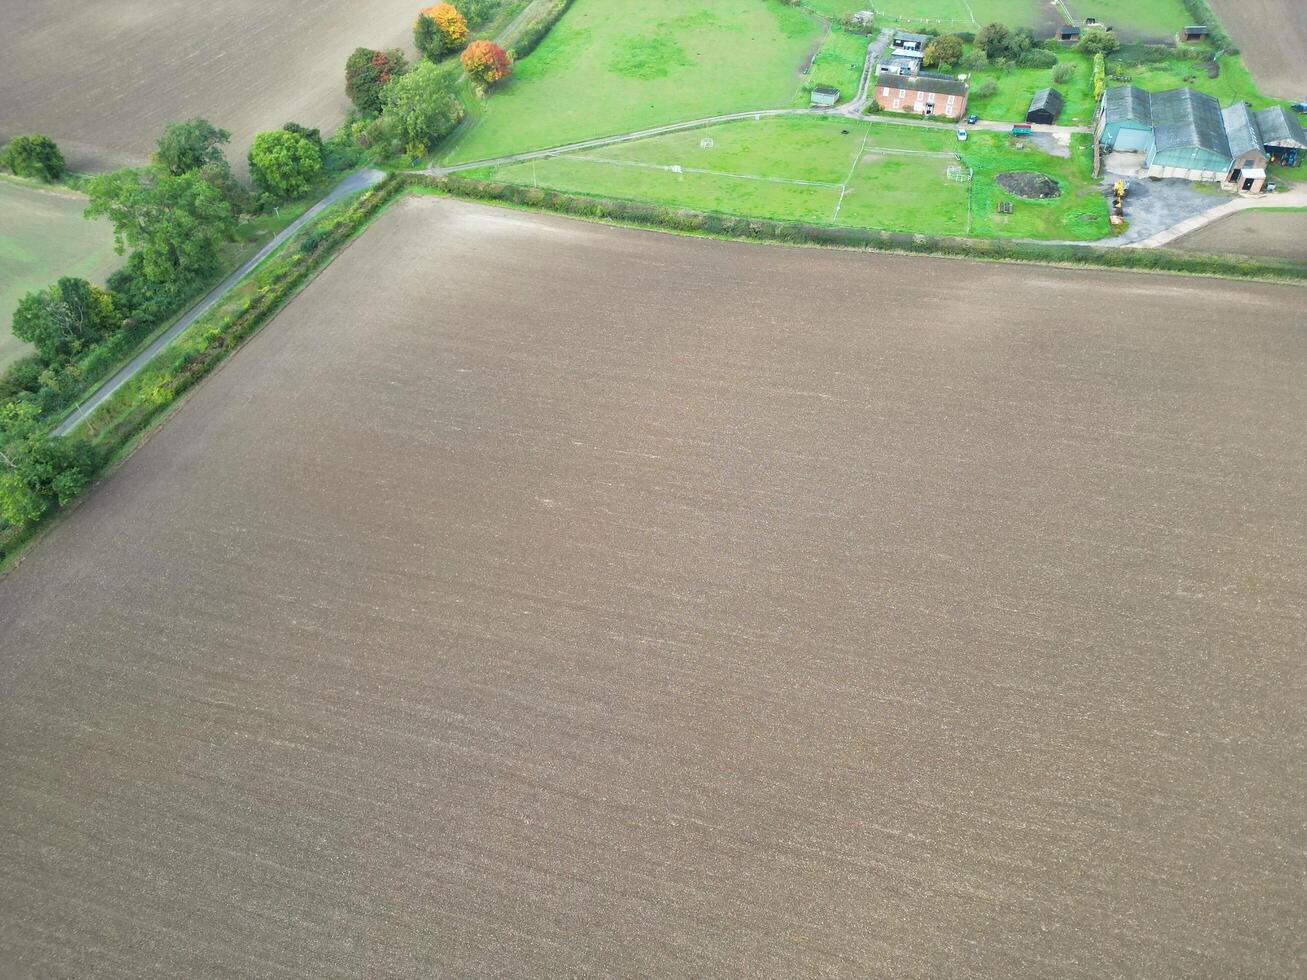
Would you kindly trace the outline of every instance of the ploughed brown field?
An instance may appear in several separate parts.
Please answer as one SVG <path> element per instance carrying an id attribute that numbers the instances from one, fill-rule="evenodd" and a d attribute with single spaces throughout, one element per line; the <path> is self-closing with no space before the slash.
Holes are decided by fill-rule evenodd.
<path id="1" fill-rule="evenodd" d="M 1231 254 L 1280 259 L 1307 264 L 1307 212 L 1278 212 L 1262 210 L 1253 210 L 1235 213 L 1178 239 L 1170 247 L 1183 251 L 1212 254 Z"/>
<path id="2" fill-rule="evenodd" d="M 1210 0 L 1210 5 L 1240 50 L 1240 54 L 1264 93 L 1277 98 L 1307 101 L 1307 7 L 1302 0 Z"/>
<path id="3" fill-rule="evenodd" d="M 416 197 L 399 203 L 0 583 L 0 973 L 25 976 L 816 975 L 1040 976 L 1300 975 L 1307 962 L 1304 618 L 1307 614 L 1307 350 L 1300 289 L 713 242 Z"/>
<path id="4" fill-rule="evenodd" d="M 165 125 L 199 115 L 234 133 L 228 154 L 234 166 L 243 171 L 254 134 L 293 121 L 328 131 L 341 121 L 349 105 L 344 92 L 344 62 L 355 47 L 411 46 L 410 24 L 421 4 L 410 0 L 355 0 L 326 4 L 304 0 L 213 0 L 204 4 L 174 0 L 106 0 L 90 4 L 4 2 L 0 47 L 0 137 L 38 130 L 53 136 L 75 169 L 98 170 L 145 163 Z"/>

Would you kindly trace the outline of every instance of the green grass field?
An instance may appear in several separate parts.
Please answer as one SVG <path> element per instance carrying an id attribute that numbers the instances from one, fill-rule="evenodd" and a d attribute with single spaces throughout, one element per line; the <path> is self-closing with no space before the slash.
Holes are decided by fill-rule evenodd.
<path id="1" fill-rule="evenodd" d="M 1053 80 L 1054 69 L 1015 68 L 1004 73 L 987 70 L 972 72 L 972 95 L 967 109 L 986 119 L 1017 122 L 1024 120 L 1033 94 L 1044 87 L 1055 87 L 1064 97 L 1065 105 L 1058 124 L 1087 126 L 1092 123 L 1096 107 L 1092 94 L 1092 61 L 1069 51 L 1059 55 L 1061 63 L 1075 66 L 1075 75 L 1067 82 L 1057 83 Z M 981 99 L 974 93 L 988 80 L 994 81 L 997 87 L 996 95 Z"/>
<path id="2" fill-rule="evenodd" d="M 986 23 L 999 22 L 1015 27 L 1031 27 L 1041 37 L 1050 36 L 1054 27 L 1064 20 L 1046 0 L 877 0 L 861 4 L 854 0 L 803 0 L 805 6 L 833 19 L 863 9 L 875 9 L 881 26 L 935 26 L 946 31 L 974 31 Z M 1094 17 L 1101 23 L 1111 25 L 1127 39 L 1158 39 L 1172 37 L 1189 19 L 1180 0 L 1065 0 L 1077 20 Z"/>
<path id="3" fill-rule="evenodd" d="M 107 222 L 88 222 L 81 216 L 87 202 L 81 196 L 62 188 L 46 189 L 0 178 L 0 368 L 28 352 L 29 348 L 10 334 L 12 314 L 22 296 L 31 291 L 49 285 L 61 276 L 78 276 L 100 284 L 124 261 L 113 252 L 112 232 Z"/>
<path id="4" fill-rule="evenodd" d="M 801 8 L 783 5 L 777 0 L 717 0 L 708 7 L 698 0 L 665 0 L 656 4 L 632 5 L 620 0 L 578 0 L 535 51 L 518 65 L 511 79 L 490 95 L 478 119 L 441 150 L 445 162 L 471 161 L 731 111 L 792 104 L 806 78 L 799 73 L 825 33 L 826 24 Z"/>
<path id="5" fill-rule="evenodd" d="M 1174 60 L 1155 64 L 1133 65 L 1124 68 L 1132 84 L 1151 91 L 1160 91 L 1179 87 L 1188 86 L 1216 97 L 1224 107 L 1241 100 L 1250 102 L 1257 110 L 1277 103 L 1277 100 L 1262 95 L 1251 75 L 1237 56 L 1226 56 L 1220 59 L 1221 72 L 1216 79 L 1209 78 L 1201 63 L 1185 60 Z M 1109 78 L 1109 85 L 1124 84 L 1124 82 Z"/>
<path id="6" fill-rule="evenodd" d="M 823 86 L 835 87 L 841 91 L 841 102 L 845 102 L 856 95 L 864 67 L 869 40 L 867 36 L 849 32 L 838 26 L 834 26 L 822 44 L 805 82 L 801 86 L 795 100 L 795 104 L 808 105 L 812 88 Z"/>
<path id="7" fill-rule="evenodd" d="M 958 143 L 952 129 L 817 118 L 782 117 L 724 124 L 568 155 L 476 172 L 472 176 L 569 192 L 762 218 L 917 233 L 1092 240 L 1108 233 L 1106 202 L 1089 180 L 1087 153 L 1082 145 L 1074 160 L 1054 157 L 1032 148 L 1017 150 L 1005 135 L 977 132 L 965 143 Z M 1034 170 L 1058 178 L 1066 193 L 1052 201 L 1018 201 L 996 186 L 993 176 L 1006 170 Z M 975 175 L 970 181 L 953 180 L 958 154 Z M 998 215 L 999 200 L 1014 200 L 1013 215 Z"/>

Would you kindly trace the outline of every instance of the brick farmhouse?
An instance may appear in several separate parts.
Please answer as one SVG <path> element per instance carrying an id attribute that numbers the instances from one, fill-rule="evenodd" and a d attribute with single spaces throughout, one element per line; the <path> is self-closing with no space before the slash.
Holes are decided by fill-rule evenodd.
<path id="1" fill-rule="evenodd" d="M 874 99 L 886 111 L 956 119 L 965 114 L 969 89 L 968 82 L 952 77 L 924 73 L 910 76 L 879 75 L 875 78 Z"/>

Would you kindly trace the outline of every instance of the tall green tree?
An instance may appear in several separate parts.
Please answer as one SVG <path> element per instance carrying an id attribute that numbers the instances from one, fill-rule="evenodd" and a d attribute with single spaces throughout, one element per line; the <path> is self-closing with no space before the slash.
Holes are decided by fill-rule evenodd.
<path id="1" fill-rule="evenodd" d="M 13 315 L 12 328 L 14 336 L 34 345 L 45 361 L 54 362 L 119 328 L 122 322 L 122 316 L 109 292 L 79 278 L 65 277 L 45 289 L 25 295 L 20 301 Z"/>
<path id="2" fill-rule="evenodd" d="M 0 152 L 0 166 L 18 175 L 53 183 L 61 179 L 67 170 L 65 160 L 54 141 L 41 133 L 14 137 Z"/>
<path id="3" fill-rule="evenodd" d="M 1012 33 L 1008 26 L 995 22 L 984 25 L 976 36 L 974 44 L 977 48 L 984 51 L 989 59 L 1010 56 L 1010 40 Z"/>
<path id="4" fill-rule="evenodd" d="M 158 283 L 188 282 L 212 273 L 217 264 L 219 242 L 235 233 L 235 214 L 222 192 L 196 172 L 175 176 L 162 171 L 126 169 L 93 177 L 85 187 L 91 202 L 84 214 L 90 219 L 108 217 L 114 229 L 118 254 L 130 249 L 140 253 L 143 275 Z"/>
<path id="5" fill-rule="evenodd" d="M 431 61 L 438 61 L 444 53 L 445 49 L 443 38 L 438 31 L 434 20 L 428 13 L 420 13 L 414 26 L 414 41 L 416 50 L 424 57 Z"/>
<path id="6" fill-rule="evenodd" d="M 158 150 L 155 156 L 156 162 L 175 177 L 196 171 L 207 166 L 222 168 L 228 166 L 221 146 L 230 142 L 230 132 L 213 126 L 205 119 L 198 117 L 187 121 L 168 125 L 158 143 Z"/>
<path id="7" fill-rule="evenodd" d="M 321 146 L 300 133 L 283 129 L 257 134 L 249 153 L 249 162 L 252 178 L 256 186 L 275 197 L 282 200 L 298 197 L 306 193 L 323 171 Z"/>
<path id="8" fill-rule="evenodd" d="M 34 523 L 54 507 L 67 504 L 87 486 L 95 469 L 95 452 L 84 439 L 52 438 L 43 433 L 37 408 L 29 403 L 11 402 L 0 408 L 0 521 L 20 527 Z"/>
<path id="9" fill-rule="evenodd" d="M 936 38 L 928 44 L 923 54 L 923 66 L 928 67 L 935 67 L 945 65 L 955 65 L 961 59 L 964 52 L 964 45 L 962 39 L 956 35 L 948 34 Z"/>
<path id="10" fill-rule="evenodd" d="M 1076 50 L 1093 55 L 1111 55 L 1120 49 L 1120 42 L 1113 33 L 1100 26 L 1095 25 L 1087 28 L 1083 31 L 1080 41 L 1076 45 Z"/>
<path id="11" fill-rule="evenodd" d="M 392 82 L 384 93 L 384 118 L 403 142 L 408 152 L 414 154 L 422 153 L 434 142 L 449 133 L 463 117 L 463 106 L 453 94 L 451 73 L 425 60 L 410 72 Z"/>

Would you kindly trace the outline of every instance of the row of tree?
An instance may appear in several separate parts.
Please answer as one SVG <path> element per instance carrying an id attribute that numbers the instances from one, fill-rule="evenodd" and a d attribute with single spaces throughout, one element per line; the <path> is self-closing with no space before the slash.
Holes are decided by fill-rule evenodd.
<path id="1" fill-rule="evenodd" d="M 1012 66 L 1043 68 L 1054 67 L 1058 60 L 1053 51 L 1042 47 L 1031 30 L 1027 28 L 1012 29 L 1001 23 L 995 22 L 984 25 L 977 34 L 944 34 L 933 37 L 923 53 L 923 65 L 928 68 L 978 70 L 993 66 L 1000 69 Z M 1114 53 L 1120 46 L 1118 39 L 1103 27 L 1091 25 L 1084 30 L 1076 47 L 1077 51 L 1090 55 Z M 966 42 L 973 44 L 971 53 L 966 51 Z M 1061 47 L 1055 42 L 1050 42 L 1051 47 Z"/>

